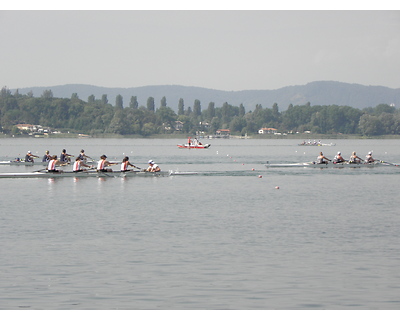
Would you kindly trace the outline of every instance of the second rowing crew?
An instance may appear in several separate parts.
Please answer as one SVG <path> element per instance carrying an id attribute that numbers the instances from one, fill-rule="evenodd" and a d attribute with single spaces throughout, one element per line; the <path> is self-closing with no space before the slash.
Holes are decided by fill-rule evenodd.
<path id="1" fill-rule="evenodd" d="M 71 161 L 71 157 L 75 157 L 73 155 L 66 153 L 66 149 L 62 149 L 60 156 L 59 162 L 63 164 L 69 164 Z M 28 151 L 25 156 L 25 160 L 23 160 L 27 163 L 32 163 L 36 162 L 34 160 L 35 158 L 39 158 L 39 156 L 35 155 L 32 154 L 31 151 Z M 51 156 L 49 151 L 47 149 L 45 153 L 45 154 L 42 158 L 42 163 L 48 163 L 52 160 L 53 160 L 54 156 Z M 93 160 L 92 158 L 86 155 L 83 148 L 78 156 L 82 161 L 86 161 L 89 159 Z M 15 162 L 21 162 L 22 160 L 23 159 L 17 158 L 16 157 Z"/>
<path id="2" fill-rule="evenodd" d="M 350 156 L 349 160 L 346 160 L 342 157 L 341 152 L 338 152 L 333 159 L 333 163 L 343 163 L 345 162 L 350 163 L 354 163 L 358 164 L 362 162 L 363 162 L 363 158 L 362 160 L 359 156 L 358 157 L 355 151 L 353 151 L 351 156 Z M 320 152 L 317 158 L 316 164 L 325 164 L 332 160 L 329 159 L 323 155 L 323 152 Z M 372 151 L 370 151 L 366 156 L 365 160 L 364 161 L 366 163 L 372 163 L 379 160 L 374 159 L 372 156 Z"/>
<path id="3" fill-rule="evenodd" d="M 108 167 L 119 164 L 119 162 L 112 162 L 108 161 L 106 155 L 102 155 L 96 167 L 86 164 L 81 157 L 77 157 L 73 165 L 73 172 L 81 172 L 86 171 L 89 169 L 95 169 L 100 172 L 112 172 L 113 170 Z M 47 172 L 62 172 L 62 170 L 58 170 L 56 166 L 64 166 L 68 164 L 68 163 L 63 162 L 58 159 L 57 155 L 51 156 L 47 166 Z M 121 172 L 131 171 L 127 168 L 130 166 L 135 168 L 141 170 L 139 167 L 129 162 L 129 157 L 125 156 L 120 164 L 121 164 Z M 142 171 L 153 172 L 160 172 L 161 170 L 159 166 L 152 160 L 148 160 L 148 168 Z"/>

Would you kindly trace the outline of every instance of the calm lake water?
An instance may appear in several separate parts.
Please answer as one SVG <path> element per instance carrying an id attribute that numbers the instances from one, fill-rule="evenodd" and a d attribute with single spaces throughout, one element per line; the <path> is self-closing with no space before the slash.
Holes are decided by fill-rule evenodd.
<path id="1" fill-rule="evenodd" d="M 199 172 L 195 175 L 165 177 L 26 179 L 0 179 L 1 196 L 0 229 L 1 252 L 0 285 L 0 309 L 15 310 L 87 310 L 199 310 L 236 309 L 249 310 L 303 310 L 324 309 L 359 310 L 382 309 L 396 310 L 400 308 L 400 199 L 399 195 L 400 167 L 327 169 L 311 168 L 265 168 L 264 163 L 314 161 L 320 150 L 331 159 L 339 150 L 346 159 L 354 150 L 362 157 L 372 149 L 376 158 L 400 164 L 400 140 L 333 140 L 335 147 L 302 147 L 299 140 L 216 139 L 202 141 L 212 144 L 208 150 L 180 150 L 175 146 L 183 140 L 135 139 L 33 139 L 0 139 L 0 161 L 23 156 L 29 150 L 41 157 L 47 149 L 58 156 L 63 148 L 76 156 L 83 147 L 87 155 L 97 158 L 104 153 L 112 160 L 121 160 L 127 154 L 133 163 L 144 168 L 151 158 L 164 170 Z M 8 166 L 2 165 L 0 172 L 28 172 L 40 168 Z"/>

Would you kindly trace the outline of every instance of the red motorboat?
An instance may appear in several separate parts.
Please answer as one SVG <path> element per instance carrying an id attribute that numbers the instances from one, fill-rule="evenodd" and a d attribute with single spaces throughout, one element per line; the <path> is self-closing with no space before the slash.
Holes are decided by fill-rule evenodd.
<path id="1" fill-rule="evenodd" d="M 197 138 L 193 139 L 192 140 L 189 136 L 188 141 L 188 143 L 184 144 L 180 144 L 176 145 L 180 148 L 189 149 L 206 149 L 210 147 L 212 145 L 210 144 L 204 144 L 200 142 Z"/>

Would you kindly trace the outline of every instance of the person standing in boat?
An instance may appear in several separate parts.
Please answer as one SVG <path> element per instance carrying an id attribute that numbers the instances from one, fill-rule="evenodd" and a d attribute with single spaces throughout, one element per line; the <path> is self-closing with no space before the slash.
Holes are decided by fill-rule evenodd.
<path id="1" fill-rule="evenodd" d="M 63 149 L 61 154 L 60 156 L 60 160 L 58 161 L 65 163 L 70 163 L 70 157 L 74 156 L 66 153 L 66 149 Z"/>
<path id="2" fill-rule="evenodd" d="M 117 164 L 118 163 L 112 163 L 107 160 L 107 156 L 106 155 L 102 155 L 100 158 L 100 162 L 99 160 L 97 167 L 97 171 L 102 172 L 112 172 L 112 169 L 110 168 L 106 168 L 109 166 Z"/>
<path id="3" fill-rule="evenodd" d="M 318 157 L 317 158 L 317 164 L 327 164 L 329 160 L 330 162 L 331 160 L 327 158 L 323 155 L 323 152 L 320 152 Z"/>
<path id="4" fill-rule="evenodd" d="M 336 163 L 342 163 L 347 161 L 341 156 L 341 152 L 338 152 L 336 156 L 335 156 L 333 160 L 335 164 Z"/>
<path id="5" fill-rule="evenodd" d="M 355 151 L 353 151 L 351 157 L 350 155 L 349 163 L 361 163 L 362 159 L 361 158 L 357 156 Z"/>
<path id="6" fill-rule="evenodd" d="M 78 172 L 87 171 L 87 169 L 82 169 L 82 167 L 92 168 L 92 167 L 84 163 L 80 157 L 78 156 L 75 160 L 73 167 L 73 172 Z"/>
<path id="7" fill-rule="evenodd" d="M 32 151 L 28 151 L 25 157 L 25 162 L 32 162 L 32 163 L 34 162 L 34 158 L 39 158 L 39 156 L 34 155 L 30 152 Z"/>
<path id="8" fill-rule="evenodd" d="M 129 162 L 129 157 L 127 156 L 125 156 L 122 161 L 121 166 L 121 172 L 124 172 L 129 171 L 128 166 L 129 166 L 139 169 L 141 169 L 134 165 Z"/>
<path id="9" fill-rule="evenodd" d="M 148 162 L 149 166 L 146 170 L 146 171 L 151 172 L 159 172 L 161 171 L 160 167 L 156 164 L 155 164 L 153 160 L 149 160 Z"/>
<path id="10" fill-rule="evenodd" d="M 370 163 L 372 163 L 376 161 L 372 156 L 372 152 L 371 151 L 366 155 L 366 159 L 365 162 Z"/>
<path id="11" fill-rule="evenodd" d="M 45 154 L 42 159 L 42 160 L 43 163 L 47 162 L 47 163 L 51 160 L 52 156 L 50 154 L 48 150 L 46 150 Z"/>

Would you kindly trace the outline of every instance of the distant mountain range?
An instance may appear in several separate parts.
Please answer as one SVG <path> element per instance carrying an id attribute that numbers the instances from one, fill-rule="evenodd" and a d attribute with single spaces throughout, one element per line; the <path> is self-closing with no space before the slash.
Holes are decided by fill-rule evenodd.
<path id="1" fill-rule="evenodd" d="M 205 110 L 210 102 L 214 102 L 216 107 L 220 107 L 226 102 L 231 105 L 238 106 L 242 103 L 247 111 L 253 110 L 257 104 L 261 104 L 264 108 L 271 108 L 273 104 L 277 103 L 280 111 L 286 110 L 290 104 L 295 105 L 302 105 L 308 102 L 312 105 L 344 105 L 356 108 L 374 107 L 380 104 L 400 105 L 400 89 L 393 89 L 381 86 L 368 86 L 331 81 L 317 81 L 303 85 L 289 86 L 273 90 L 258 90 L 226 91 L 178 85 L 163 85 L 128 88 L 111 88 L 80 84 L 72 84 L 44 87 L 18 88 L 19 93 L 25 94 L 31 91 L 35 97 L 40 97 L 44 90 L 51 90 L 54 97 L 63 98 L 71 98 L 72 93 L 77 93 L 80 99 L 86 101 L 90 95 L 94 95 L 96 99 L 101 99 L 103 94 L 107 94 L 108 102 L 115 106 L 116 95 L 120 94 L 123 98 L 123 106 L 128 107 L 132 96 L 136 96 L 140 106 L 146 106 L 148 97 L 154 97 L 156 108 L 160 106 L 161 99 L 165 96 L 168 106 L 177 111 L 178 102 L 181 97 L 184 101 L 185 108 L 192 107 L 196 99 L 200 100 L 202 109 Z M 14 92 L 16 88 L 10 90 Z"/>

